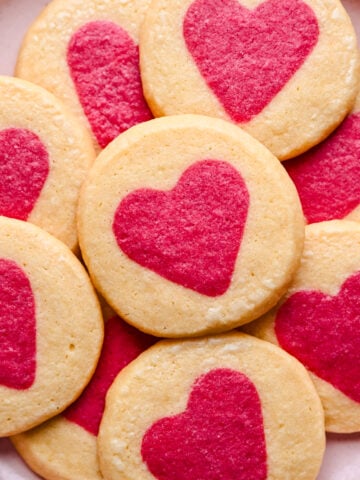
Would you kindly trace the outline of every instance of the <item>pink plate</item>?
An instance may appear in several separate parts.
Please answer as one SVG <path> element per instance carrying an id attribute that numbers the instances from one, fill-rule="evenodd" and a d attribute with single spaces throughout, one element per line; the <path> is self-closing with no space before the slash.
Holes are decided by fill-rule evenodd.
<path id="1" fill-rule="evenodd" d="M 45 5 L 50 3 L 46 0 L 0 0 L 0 75 L 12 75 L 20 42 L 28 26 Z M 360 434 L 354 435 L 328 435 L 328 440 L 324 463 L 320 474 L 317 480 L 360 480 Z M 35 480 L 40 478 L 30 471 L 17 455 L 7 439 L 0 439 L 0 480 Z M 360 0 L 344 0 L 343 2 L 354 22 L 360 39 Z"/>

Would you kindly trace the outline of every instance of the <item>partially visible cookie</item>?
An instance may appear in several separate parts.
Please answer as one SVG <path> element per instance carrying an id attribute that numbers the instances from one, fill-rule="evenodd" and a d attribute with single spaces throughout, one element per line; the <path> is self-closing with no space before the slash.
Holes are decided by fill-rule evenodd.
<path id="1" fill-rule="evenodd" d="M 0 77 L 0 215 L 29 221 L 41 227 L 64 242 L 73 250 L 77 245 L 76 212 L 79 190 L 95 158 L 95 154 L 90 137 L 86 131 L 68 111 L 59 100 L 42 88 L 25 81 L 8 77 Z"/>
<path id="2" fill-rule="evenodd" d="M 231 333 L 219 336 L 183 341 L 162 341 L 144 353 L 119 374 L 108 393 L 105 411 L 99 433 L 99 456 L 101 469 L 106 480 L 197 480 L 201 479 L 218 480 L 281 479 L 296 480 L 300 478 L 315 480 L 321 464 L 325 441 L 322 408 L 314 387 L 305 370 L 297 361 L 278 348 L 242 333 Z"/>
<path id="3" fill-rule="evenodd" d="M 102 479 L 99 469 L 97 457 L 96 439 L 105 404 L 105 395 L 113 380 L 120 370 L 157 340 L 140 332 L 125 323 L 117 317 L 113 316 L 105 323 L 105 337 L 101 357 L 94 375 L 91 381 L 79 399 L 61 415 L 27 432 L 12 437 L 12 441 L 20 454 L 32 470 L 48 480 L 98 480 Z"/>
<path id="4" fill-rule="evenodd" d="M 322 140 L 338 125 L 353 106 L 359 86 L 359 57 L 355 32 L 350 20 L 339 0 L 208 0 L 154 0 L 149 9 L 140 35 L 141 70 L 146 98 L 156 116 L 192 113 L 219 117 L 238 124 L 264 144 L 281 160 L 293 157 L 305 151 Z"/>
<path id="5" fill-rule="evenodd" d="M 31 27 L 24 40 L 19 56 L 16 69 L 16 75 L 42 86 L 53 93 L 63 101 L 92 133 L 95 145 L 103 148 L 118 135 L 131 126 L 150 119 L 152 115 L 144 99 L 139 70 L 138 31 L 150 0 L 136 0 L 121 2 L 114 0 L 54 0 L 44 10 Z"/>
<path id="6" fill-rule="evenodd" d="M 299 157 L 285 162 L 284 166 L 294 182 L 300 197 L 305 217 L 308 223 L 327 221 L 337 219 L 360 221 L 360 96 L 358 96 L 354 109 L 335 132 L 322 143 Z"/>
<path id="7" fill-rule="evenodd" d="M 156 336 L 172 337 L 191 336 L 228 330 L 257 318 L 275 304 L 284 293 L 298 265 L 303 243 L 303 218 L 297 194 L 283 167 L 267 149 L 237 127 L 221 120 L 192 115 L 157 119 L 135 127 L 124 133 L 101 153 L 84 185 L 79 203 L 78 218 L 79 234 L 83 256 L 93 280 L 101 294 L 120 316 L 139 329 Z"/>
<path id="8" fill-rule="evenodd" d="M 62 411 L 79 396 L 93 374 L 99 356 L 103 338 L 103 321 L 98 301 L 88 276 L 82 265 L 65 245 L 39 228 L 29 223 L 0 216 L 0 405 L 0 437 L 12 435 L 27 430 L 56 415 Z"/>
<path id="9" fill-rule="evenodd" d="M 360 227 L 356 222 L 336 221 L 311 224 L 307 227 L 305 245 L 302 263 L 287 294 L 277 307 L 262 318 L 246 326 L 246 331 L 280 346 L 304 364 L 310 373 L 323 403 L 328 431 L 342 433 L 360 431 L 360 342 L 358 333 L 360 326 Z"/>

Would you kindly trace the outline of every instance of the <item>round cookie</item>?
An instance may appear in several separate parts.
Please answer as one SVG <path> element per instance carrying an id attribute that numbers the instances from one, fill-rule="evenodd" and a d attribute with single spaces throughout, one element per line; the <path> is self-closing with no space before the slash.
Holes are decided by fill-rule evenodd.
<path id="1" fill-rule="evenodd" d="M 28 31 L 19 54 L 15 75 L 42 86 L 53 93 L 63 101 L 92 133 L 97 148 L 103 148 L 120 133 L 133 125 L 151 119 L 152 115 L 144 99 L 139 69 L 138 32 L 150 0 L 136 0 L 121 2 L 117 0 L 54 0 L 44 10 Z"/>
<path id="2" fill-rule="evenodd" d="M 146 351 L 120 373 L 108 392 L 105 411 L 100 428 L 98 445 L 101 470 L 106 480 L 196 480 L 200 479 L 223 480 L 307 479 L 314 480 L 320 467 L 324 448 L 324 436 L 323 413 L 318 396 L 304 368 L 294 359 L 276 347 L 241 333 L 231 333 L 219 336 L 183 341 L 163 341 Z"/>
<path id="3" fill-rule="evenodd" d="M 330 0 L 325 3 L 321 0 L 154 0 L 143 24 L 140 39 L 140 62 L 145 95 L 153 113 L 157 116 L 185 113 L 201 114 L 223 118 L 240 125 L 265 145 L 281 160 L 293 157 L 305 151 L 325 138 L 341 121 L 352 108 L 359 85 L 359 61 L 356 36 L 350 20 L 339 0 Z"/>
<path id="4" fill-rule="evenodd" d="M 79 203 L 78 227 L 82 253 L 94 283 L 106 300 L 121 317 L 141 330 L 156 336 L 171 337 L 188 336 L 225 331 L 255 319 L 274 305 L 285 291 L 298 265 L 303 243 L 303 217 L 296 192 L 284 169 L 274 156 L 254 139 L 234 125 L 218 119 L 192 115 L 184 115 L 153 120 L 134 127 L 120 136 L 100 154 L 84 185 Z"/>
<path id="5" fill-rule="evenodd" d="M 343 433 L 360 431 L 360 344 L 358 334 L 360 313 L 360 227 L 356 222 L 335 221 L 308 225 L 302 263 L 287 294 L 277 307 L 262 318 L 246 326 L 247 332 L 279 345 L 303 363 L 309 371 L 320 396 L 325 410 L 326 429 L 332 432 Z"/>
<path id="6" fill-rule="evenodd" d="M 117 317 L 113 316 L 105 323 L 105 337 L 101 356 L 93 378 L 79 399 L 61 415 L 27 432 L 12 437 L 12 441 L 19 453 L 26 462 L 36 473 L 49 480 L 99 480 L 103 478 L 99 470 L 97 455 L 96 439 L 105 404 L 105 395 L 113 380 L 120 370 L 157 340 L 140 332 L 123 322 Z"/>
<path id="7" fill-rule="evenodd" d="M 77 245 L 76 218 L 76 209 L 80 187 L 86 176 L 95 158 L 95 154 L 90 137 L 86 131 L 55 97 L 42 88 L 25 81 L 8 77 L 0 77 L 0 215 L 26 220 L 39 226 L 58 238 L 74 250 Z"/>
<path id="8" fill-rule="evenodd" d="M 337 219 L 360 220 L 360 98 L 359 95 L 354 108 L 351 113 L 331 136 L 322 143 L 299 157 L 285 162 L 284 166 L 295 184 L 301 200 L 304 213 L 307 222 L 312 223 Z"/>
<path id="9" fill-rule="evenodd" d="M 0 217 L 0 402 L 0 437 L 16 434 L 31 428 L 61 412 L 78 397 L 93 374 L 99 356 L 103 338 L 103 321 L 98 301 L 88 277 L 82 265 L 65 245 L 36 226 L 14 219 Z"/>

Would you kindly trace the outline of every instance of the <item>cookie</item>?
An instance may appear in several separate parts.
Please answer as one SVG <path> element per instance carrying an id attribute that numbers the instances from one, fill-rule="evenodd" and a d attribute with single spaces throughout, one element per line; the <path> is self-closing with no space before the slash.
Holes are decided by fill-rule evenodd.
<path id="1" fill-rule="evenodd" d="M 352 112 L 335 132 L 321 144 L 302 155 L 283 164 L 295 184 L 300 197 L 306 221 L 310 223 L 340 219 L 360 221 L 360 101 L 360 95 Z"/>
<path id="2" fill-rule="evenodd" d="M 328 431 L 342 433 L 360 431 L 360 343 L 358 335 L 354 334 L 360 327 L 359 303 L 360 287 L 360 227 L 356 222 L 335 221 L 308 225 L 302 263 L 288 292 L 277 308 L 262 318 L 246 327 L 248 332 L 279 345 L 304 364 L 309 371 L 323 403 L 326 419 L 326 427 Z"/>
<path id="3" fill-rule="evenodd" d="M 99 458 L 104 478 L 115 480 L 161 480 L 190 480 L 207 479 L 211 480 L 288 479 L 315 479 L 320 466 L 324 448 L 323 413 L 319 399 L 305 369 L 294 359 L 277 347 L 240 333 L 232 333 L 213 337 L 180 341 L 162 341 L 143 354 L 120 373 L 108 393 L 105 410 L 99 433 Z"/>
<path id="4" fill-rule="evenodd" d="M 12 437 L 12 441 L 18 451 L 31 469 L 46 479 L 79 480 L 98 480 L 102 479 L 99 469 L 97 457 L 96 439 L 105 404 L 105 395 L 113 380 L 120 370 L 157 340 L 140 332 L 123 322 L 117 317 L 113 316 L 105 323 L 105 337 L 101 356 L 93 378 L 79 399 L 61 415 L 32 430 Z"/>
<path id="5" fill-rule="evenodd" d="M 303 243 L 303 218 L 296 192 L 284 169 L 274 156 L 255 140 L 235 126 L 222 120 L 192 115 L 184 115 L 157 119 L 134 127 L 120 136 L 100 154 L 83 188 L 79 203 L 78 227 L 83 256 L 93 280 L 99 291 L 121 317 L 141 330 L 156 336 L 172 337 L 189 336 L 228 330 L 250 321 L 271 308 L 285 291 L 298 265 Z"/>
<path id="6" fill-rule="evenodd" d="M 79 396 L 93 373 L 99 356 L 103 338 L 103 323 L 99 304 L 89 279 L 82 265 L 65 245 L 39 228 L 29 223 L 4 217 L 0 217 L 0 397 L 0 437 L 19 433 L 37 425 L 62 411 Z"/>
<path id="7" fill-rule="evenodd" d="M 332 131 L 352 108 L 359 85 L 359 61 L 356 36 L 349 18 L 339 0 L 298 0 L 155 0 L 151 5 L 142 28 L 140 42 L 141 70 L 145 95 L 152 110 L 156 116 L 190 113 L 201 114 L 223 118 L 241 126 L 265 145 L 281 160 L 298 155 L 318 143 Z"/>
<path id="8" fill-rule="evenodd" d="M 21 80 L 8 77 L 0 77 L 0 215 L 28 221 L 41 227 L 64 242 L 73 250 L 77 245 L 76 220 L 76 209 L 80 187 L 88 172 L 95 158 L 95 154 L 90 137 L 86 131 L 55 97 L 42 88 Z"/>
<path id="9" fill-rule="evenodd" d="M 45 9 L 29 30 L 23 42 L 16 68 L 16 75 L 42 86 L 53 93 L 63 101 L 92 133 L 96 148 L 103 148 L 118 135 L 135 124 L 149 120 L 152 116 L 143 96 L 139 67 L 138 31 L 150 0 L 133 0 L 129 2 L 120 2 L 116 0 L 54 0 Z"/>

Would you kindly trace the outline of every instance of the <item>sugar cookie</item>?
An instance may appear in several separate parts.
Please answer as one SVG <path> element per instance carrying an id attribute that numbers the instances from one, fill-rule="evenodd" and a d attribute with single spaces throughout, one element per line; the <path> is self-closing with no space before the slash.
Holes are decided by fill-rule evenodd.
<path id="1" fill-rule="evenodd" d="M 73 250 L 77 245 L 77 238 L 75 217 L 80 186 L 85 178 L 95 158 L 95 153 L 88 133 L 54 96 L 37 86 L 21 80 L 8 77 L 0 77 L 0 215 L 29 221 L 41 227 L 64 242 Z"/>
<path id="2" fill-rule="evenodd" d="M 356 222 L 336 221 L 308 225 L 302 263 L 287 294 L 276 309 L 247 327 L 248 332 L 279 345 L 302 362 L 310 372 L 323 403 L 328 431 L 342 433 L 360 431 L 360 345 L 359 336 L 355 334 L 360 327 L 360 248 L 360 227 Z"/>
<path id="3" fill-rule="evenodd" d="M 141 69 L 145 95 L 151 108 L 156 116 L 191 113 L 220 117 L 238 124 L 264 144 L 280 159 L 287 159 L 303 152 L 326 137 L 341 121 L 352 108 L 359 85 L 359 59 L 356 36 L 350 20 L 339 0 L 329 0 L 325 3 L 321 0 L 154 0 L 150 7 L 141 31 L 140 42 Z"/>
<path id="4" fill-rule="evenodd" d="M 103 338 L 103 322 L 98 302 L 90 281 L 82 265 L 65 245 L 39 228 L 29 223 L 0 216 L 0 405 L 0 436 L 9 436 L 29 429 L 59 413 L 78 397 L 93 373 L 99 356 Z"/>
<path id="5" fill-rule="evenodd" d="M 162 341 L 144 353 L 121 372 L 108 392 L 105 410 L 99 433 L 99 456 L 101 469 L 106 480 L 200 480 L 233 480 L 300 479 L 315 480 L 321 463 L 324 447 L 324 420 L 320 401 L 306 371 L 295 359 L 270 344 L 240 333 L 232 333 L 213 337 L 183 341 Z"/>
<path id="6" fill-rule="evenodd" d="M 308 152 L 294 159 L 285 162 L 284 166 L 297 187 L 305 216 L 308 223 L 327 221 L 337 219 L 360 220 L 360 95 L 352 112 L 335 132 L 321 144 Z"/>
<path id="7" fill-rule="evenodd" d="M 61 415 L 27 432 L 12 437 L 12 441 L 20 454 L 33 471 L 47 479 L 78 480 L 101 480 L 97 457 L 96 438 L 105 404 L 105 397 L 107 390 L 115 377 L 121 369 L 157 340 L 140 332 L 123 322 L 117 317 L 112 317 L 105 323 L 105 337 L 101 357 L 93 378 L 79 399 Z"/>
<path id="8" fill-rule="evenodd" d="M 134 127 L 117 139 L 101 153 L 84 185 L 79 204 L 79 233 L 84 260 L 99 291 L 120 316 L 141 330 L 157 336 L 173 337 L 197 335 L 228 330 L 252 320 L 272 307 L 284 292 L 298 265 L 303 243 L 303 217 L 294 187 L 283 168 L 274 156 L 255 140 L 235 126 L 222 120 L 192 115 L 161 118 Z"/>
<path id="9" fill-rule="evenodd" d="M 150 0 L 136 0 L 121 2 L 114 0 L 54 0 L 45 9 L 31 27 L 25 38 L 20 52 L 16 69 L 16 75 L 42 86 L 63 100 L 92 132 L 95 143 L 102 148 L 122 132 L 133 125 L 151 119 L 152 115 L 144 99 L 139 70 L 138 31 Z"/>

